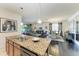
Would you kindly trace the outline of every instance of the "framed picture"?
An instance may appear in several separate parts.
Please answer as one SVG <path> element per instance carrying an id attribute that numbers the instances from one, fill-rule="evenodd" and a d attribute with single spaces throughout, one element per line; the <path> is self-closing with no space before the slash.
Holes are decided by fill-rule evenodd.
<path id="1" fill-rule="evenodd" d="M 3 19 L 0 19 L 0 29 L 1 27 L 0 31 L 3 32 L 12 32 L 17 31 L 17 24 L 16 20 Z"/>

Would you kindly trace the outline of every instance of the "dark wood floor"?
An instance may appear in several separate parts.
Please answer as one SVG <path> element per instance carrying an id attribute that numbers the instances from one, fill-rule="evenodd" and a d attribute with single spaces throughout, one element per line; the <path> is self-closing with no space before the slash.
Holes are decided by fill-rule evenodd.
<path id="1" fill-rule="evenodd" d="M 63 56 L 79 56 L 79 45 L 76 44 L 72 42 L 65 41 L 64 43 L 59 43 L 60 55 Z"/>

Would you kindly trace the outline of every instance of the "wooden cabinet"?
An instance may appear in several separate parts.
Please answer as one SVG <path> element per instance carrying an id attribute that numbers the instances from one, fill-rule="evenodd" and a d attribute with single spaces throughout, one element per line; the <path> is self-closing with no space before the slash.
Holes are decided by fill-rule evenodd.
<path id="1" fill-rule="evenodd" d="M 9 56 L 13 56 L 13 43 L 14 42 L 10 41 L 8 43 L 8 54 Z"/>
<path id="2" fill-rule="evenodd" d="M 21 50 L 21 55 L 24 56 L 38 56 L 36 54 L 22 47 Z"/>
<path id="3" fill-rule="evenodd" d="M 9 56 L 13 56 L 13 45 L 9 44 L 9 48 L 8 46 L 9 51 L 8 54 Z"/>
<path id="4" fill-rule="evenodd" d="M 6 40 L 6 51 L 9 56 L 20 56 L 20 46 L 17 44 L 9 40 Z"/>
<path id="5" fill-rule="evenodd" d="M 14 56 L 20 56 L 20 50 L 21 52 L 20 47 L 18 44 L 14 43 Z"/>
<path id="6" fill-rule="evenodd" d="M 6 49 L 7 55 L 12 56 L 35 56 L 38 55 L 32 52 L 33 51 L 28 50 L 25 48 L 24 48 L 16 43 L 12 41 L 7 39 L 6 42 Z"/>
<path id="7" fill-rule="evenodd" d="M 8 52 L 8 40 L 6 40 L 6 52 L 8 55 L 9 50 Z"/>

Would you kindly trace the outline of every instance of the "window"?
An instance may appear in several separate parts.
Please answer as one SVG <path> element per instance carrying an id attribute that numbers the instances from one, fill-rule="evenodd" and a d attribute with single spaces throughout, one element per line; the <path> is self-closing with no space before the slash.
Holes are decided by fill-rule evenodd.
<path id="1" fill-rule="evenodd" d="M 79 21 L 76 21 L 76 33 L 79 33 Z"/>
<path id="2" fill-rule="evenodd" d="M 53 32 L 58 33 L 58 23 L 54 24 L 52 24 L 52 31 L 55 31 Z"/>

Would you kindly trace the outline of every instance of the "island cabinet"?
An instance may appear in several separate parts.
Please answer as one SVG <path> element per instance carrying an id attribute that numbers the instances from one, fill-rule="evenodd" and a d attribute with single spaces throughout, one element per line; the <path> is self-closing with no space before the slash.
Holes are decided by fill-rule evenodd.
<path id="1" fill-rule="evenodd" d="M 26 49 L 14 42 L 10 40 L 6 40 L 6 51 L 9 56 L 36 56 L 38 54 L 33 53 L 33 52 Z"/>
<path id="2" fill-rule="evenodd" d="M 8 55 L 8 40 L 6 40 L 6 52 Z"/>
<path id="3" fill-rule="evenodd" d="M 37 54 L 23 47 L 21 47 L 21 56 L 39 56 Z"/>
<path id="4" fill-rule="evenodd" d="M 9 56 L 20 56 L 20 46 L 17 44 L 9 40 L 6 40 L 6 51 Z"/>
<path id="5" fill-rule="evenodd" d="M 18 44 L 14 43 L 14 56 L 20 56 L 21 52 L 20 47 Z"/>
<path id="6" fill-rule="evenodd" d="M 8 37 L 6 38 L 6 51 L 8 56 L 9 55 L 9 56 L 44 56 L 47 53 L 48 48 L 50 44 L 50 41 L 47 40 L 47 39 L 44 39 L 44 38 L 39 38 L 40 41 L 37 42 L 35 42 L 32 39 L 34 39 L 35 37 L 32 37 L 32 36 L 27 36 L 28 37 L 27 40 L 23 41 L 18 40 L 19 39 L 13 36 L 13 37 Z M 18 37 L 19 37 L 19 36 Z M 37 37 L 36 38 L 37 38 Z"/>
<path id="7" fill-rule="evenodd" d="M 8 46 L 8 54 L 9 56 L 13 56 L 13 42 L 11 41 L 7 42 L 9 43 Z"/>
<path id="8" fill-rule="evenodd" d="M 6 51 L 9 56 L 12 56 L 13 54 L 13 42 L 12 42 L 8 40 L 6 40 Z"/>

